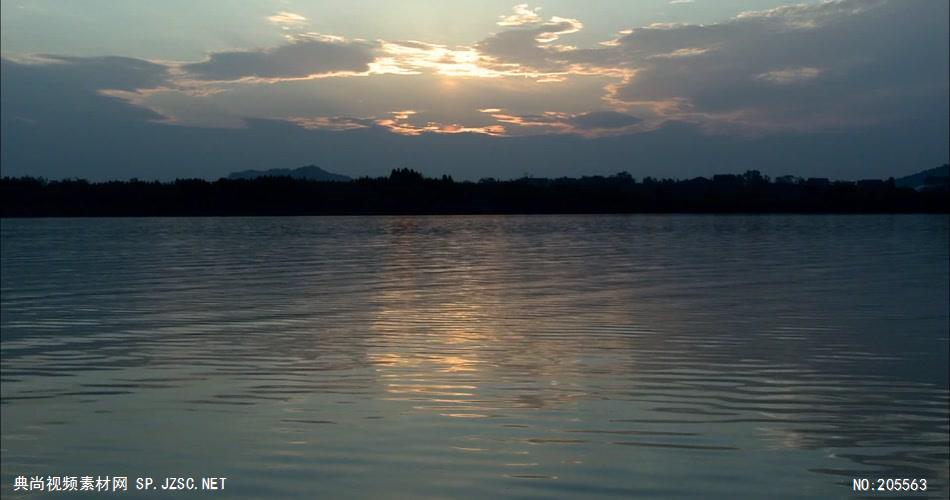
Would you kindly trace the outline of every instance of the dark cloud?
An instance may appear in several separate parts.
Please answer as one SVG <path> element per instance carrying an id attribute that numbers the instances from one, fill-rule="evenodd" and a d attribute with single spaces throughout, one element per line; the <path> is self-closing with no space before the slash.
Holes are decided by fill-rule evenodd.
<path id="1" fill-rule="evenodd" d="M 216 177 L 235 170 L 298 166 L 313 163 L 350 175 L 379 175 L 398 165 L 465 178 L 520 176 L 526 170 L 541 176 L 597 174 L 628 170 L 635 175 L 686 177 L 755 168 L 767 173 L 850 178 L 898 175 L 945 163 L 948 156 L 948 3 L 928 0 L 846 1 L 774 9 L 707 26 L 655 26 L 635 30 L 606 47 L 578 50 L 556 44 L 555 39 L 578 27 L 566 20 L 539 21 L 526 10 L 505 23 L 520 23 L 478 44 L 478 49 L 499 67 L 507 64 L 565 72 L 566 82 L 538 85 L 530 78 L 517 78 L 517 92 L 498 92 L 516 78 L 469 78 L 462 87 L 441 94 L 427 76 L 377 75 L 358 79 L 374 85 L 354 86 L 351 79 L 330 79 L 287 96 L 287 111 L 273 114 L 295 121 L 249 120 L 246 129 L 201 128 L 158 124 L 163 115 L 135 104 L 138 90 L 185 85 L 171 81 L 167 66 L 130 58 L 42 56 L 28 62 L 2 59 L 2 167 L 4 175 L 43 175 L 51 177 L 126 178 Z M 337 71 L 365 71 L 375 50 L 371 44 L 311 38 L 273 49 L 212 54 L 210 60 L 181 67 L 195 78 L 227 81 L 245 77 L 290 78 Z M 470 121 L 448 133 L 393 134 L 371 118 L 424 103 L 415 118 L 453 125 L 456 116 L 481 108 L 479 127 L 493 120 L 512 130 L 538 131 L 552 134 L 501 138 L 469 133 Z M 604 106 L 602 101 L 567 107 L 577 93 L 570 73 L 604 71 L 590 84 L 599 92 L 604 81 L 615 81 L 606 97 L 617 111 L 582 112 Z M 356 96 L 377 106 L 394 105 L 382 111 L 351 111 Z M 279 95 L 290 86 L 315 83 L 296 82 L 279 85 L 243 85 Z M 303 95 L 323 106 L 296 115 Z M 186 82 L 202 90 L 227 89 L 228 84 Z M 769 134 L 722 134 L 732 126 Z M 615 77 L 623 71 L 630 77 L 622 81 Z"/>
<path id="2" fill-rule="evenodd" d="M 65 66 L 25 65 L 3 60 L 3 96 L 0 159 L 3 175 L 39 175 L 53 178 L 76 177 L 103 179 L 200 177 L 216 178 L 238 170 L 289 167 L 312 164 L 349 175 L 384 175 L 393 167 L 412 167 L 431 175 L 449 174 L 462 179 L 519 177 L 526 171 L 538 176 L 572 176 L 613 173 L 624 169 L 636 176 L 689 177 L 755 168 L 771 175 L 787 174 L 849 178 L 883 177 L 908 173 L 946 162 L 948 151 L 946 119 L 939 126 L 873 127 L 837 134 L 820 133 L 773 135 L 754 139 L 705 134 L 698 126 L 671 122 L 655 131 L 590 139 L 568 134 L 515 137 L 494 137 L 478 134 L 446 134 L 398 135 L 357 119 L 333 119 L 334 124 L 366 126 L 342 131 L 314 130 L 283 121 L 249 120 L 245 129 L 195 128 L 154 123 L 155 113 L 76 84 Z M 594 115 L 594 123 L 605 125 L 604 115 Z"/>
<path id="3" fill-rule="evenodd" d="M 303 38 L 283 46 L 253 51 L 236 51 L 212 53 L 207 61 L 183 65 L 182 68 L 196 78 L 206 80 L 234 80 L 246 77 L 281 78 L 291 78 L 336 72 L 365 72 L 374 58 L 374 45 L 365 42 L 353 41 L 349 42 L 324 39 Z"/>
<path id="4" fill-rule="evenodd" d="M 786 6 L 767 11 L 745 13 L 723 23 L 704 25 L 655 25 L 634 29 L 601 48 L 576 49 L 544 43 L 538 37 L 556 28 L 536 23 L 495 34 L 476 46 L 500 64 L 515 64 L 543 71 L 559 71 L 568 73 L 627 72 L 627 79 L 612 87 L 608 98 L 619 108 L 653 111 L 655 119 L 689 120 L 725 131 L 731 126 L 754 132 L 828 129 L 919 118 L 929 108 L 946 109 L 948 87 L 948 2 L 925 0 L 842 0 L 809 5 Z"/>
<path id="5" fill-rule="evenodd" d="M 166 75 L 165 67 L 138 60 L 122 58 L 57 58 L 47 58 L 45 63 L 25 63 L 0 59 L 0 145 L 0 169 L 4 175 L 20 175 L 24 174 L 87 177 L 99 177 L 106 172 L 121 178 L 130 177 L 127 173 L 136 170 L 134 148 L 148 145 L 152 121 L 166 118 L 159 114 L 101 93 L 104 88 L 129 91 L 162 83 Z M 122 141 L 128 142 L 128 151 L 119 152 L 127 147 L 116 143 Z"/>
<path id="6" fill-rule="evenodd" d="M 477 50 L 484 55 L 498 59 L 504 62 L 528 65 L 533 67 L 540 66 L 548 66 L 553 62 L 549 60 L 550 52 L 535 40 L 539 30 L 517 29 L 515 30 L 507 30 L 490 36 L 476 45 Z"/>
<path id="7" fill-rule="evenodd" d="M 851 1 L 782 8 L 762 13 L 744 15 L 719 25 L 637 30 L 621 39 L 614 50 L 627 57 L 631 66 L 637 68 L 636 76 L 617 88 L 615 98 L 631 102 L 682 99 L 693 113 L 732 115 L 753 125 L 778 126 L 784 124 L 806 128 L 865 124 L 914 115 L 924 102 L 946 102 L 948 86 L 948 3 L 925 0 L 904 0 L 887 2 Z"/>
<path id="8" fill-rule="evenodd" d="M 7 59 L 3 59 L 5 68 L 9 67 L 11 71 L 26 71 L 52 78 L 85 88 L 99 90 L 110 89 L 131 91 L 142 88 L 153 88 L 166 82 L 169 76 L 168 70 L 166 66 L 139 59 L 113 56 L 95 57 L 74 57 L 43 54 L 35 57 L 26 62 L 18 63 Z"/>
<path id="9" fill-rule="evenodd" d="M 610 111 L 599 111 L 595 112 L 584 113 L 570 118 L 567 122 L 577 129 L 587 130 L 594 129 L 607 129 L 622 128 L 642 122 L 639 118 L 627 114 Z"/>
<path id="10" fill-rule="evenodd" d="M 492 35 L 475 45 L 480 53 L 504 63 L 512 63 L 522 65 L 532 69 L 547 71 L 557 70 L 563 67 L 563 60 L 557 56 L 564 49 L 553 43 L 564 35 L 579 31 L 583 26 L 578 20 L 554 17 L 546 22 L 534 21 Z"/>
<path id="11" fill-rule="evenodd" d="M 65 127 L 76 126 L 95 128 L 104 123 L 135 122 L 165 118 L 149 109 L 129 105 L 123 100 L 103 94 L 104 90 L 133 91 L 137 89 L 154 87 L 167 82 L 168 72 L 167 67 L 142 60 L 118 57 L 95 57 L 89 58 L 50 56 L 28 62 L 18 62 L 7 59 L 0 60 L 2 88 L 2 117 L 4 126 L 12 121 Z M 17 146 L 4 140 L 3 148 Z"/>

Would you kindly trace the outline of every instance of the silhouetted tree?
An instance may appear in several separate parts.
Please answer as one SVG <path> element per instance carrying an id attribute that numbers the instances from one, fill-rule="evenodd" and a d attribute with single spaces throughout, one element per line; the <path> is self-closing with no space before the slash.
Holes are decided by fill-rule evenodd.
<path id="1" fill-rule="evenodd" d="M 407 168 L 403 168 L 401 169 L 393 169 L 389 177 L 389 181 L 400 183 L 419 183 L 423 181 L 424 177 L 421 173 L 415 171 Z"/>
<path id="2" fill-rule="evenodd" d="M 646 178 L 639 184 L 626 171 L 610 176 L 588 176 L 580 178 L 526 178 L 504 181 L 486 177 L 475 182 L 457 182 L 447 175 L 432 180 L 411 169 L 401 167 L 382 179 L 365 177 L 349 182 L 318 181 L 285 177 L 261 177 L 250 179 L 222 179 L 212 182 L 199 179 L 180 179 L 167 183 L 137 180 L 91 183 L 82 179 L 49 180 L 29 177 L 0 179 L 0 215 L 5 217 L 28 216 L 140 216 L 348 214 L 535 213 L 723 212 L 950 212 L 950 194 L 945 177 L 932 179 L 920 190 L 897 186 L 894 180 L 831 181 L 823 178 L 778 177 L 774 183 L 759 171 L 750 170 L 741 175 L 726 174 L 682 180 Z"/>

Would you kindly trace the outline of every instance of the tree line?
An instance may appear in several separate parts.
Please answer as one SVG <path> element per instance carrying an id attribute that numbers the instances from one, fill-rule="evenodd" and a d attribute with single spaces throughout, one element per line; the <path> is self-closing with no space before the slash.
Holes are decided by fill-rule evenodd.
<path id="1" fill-rule="evenodd" d="M 833 181 L 822 178 L 804 179 L 788 176 L 771 179 L 758 171 L 681 180 L 645 178 L 637 180 L 625 171 L 614 175 L 548 179 L 528 177 L 511 180 L 454 181 L 451 177 L 428 178 L 410 169 L 394 169 L 388 177 L 354 179 L 349 182 L 330 182 L 280 177 L 261 177 L 253 179 L 180 179 L 169 182 L 131 180 L 100 182 L 72 179 L 54 181 L 33 177 L 3 177 L 0 181 L 0 217 L 93 216 L 206 216 L 285 215 L 576 213 L 902 213 L 917 212 L 950 213 L 950 193 L 944 188 L 920 191 L 895 185 L 895 180 Z"/>

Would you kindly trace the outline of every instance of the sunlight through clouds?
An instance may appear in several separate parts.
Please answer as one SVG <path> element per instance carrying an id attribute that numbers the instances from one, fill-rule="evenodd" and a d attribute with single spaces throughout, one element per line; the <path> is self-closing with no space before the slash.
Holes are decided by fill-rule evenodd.
<path id="1" fill-rule="evenodd" d="M 791 130 L 804 131 L 880 122 L 900 114 L 868 97 L 895 92 L 924 102 L 947 86 L 921 84 L 932 79 L 926 66 L 907 63 L 907 56 L 924 45 L 909 33 L 904 38 L 887 41 L 878 36 L 896 22 L 911 25 L 932 16 L 933 5 L 922 1 L 844 0 L 743 12 L 715 24 L 655 22 L 618 31 L 615 37 L 582 45 L 569 43 L 585 28 L 581 19 L 541 14 L 542 8 L 520 3 L 494 21 L 501 29 L 465 44 L 438 43 L 427 39 L 364 39 L 311 31 L 306 14 L 280 10 L 265 19 L 285 32 L 283 45 L 210 52 L 204 60 L 191 62 L 144 62 L 164 70 L 162 82 L 129 87 L 102 81 L 95 90 L 161 115 L 163 123 L 182 125 L 235 124 L 239 117 L 279 119 L 307 129 L 342 130 L 377 127 L 402 135 L 475 133 L 488 135 L 563 134 L 596 137 L 652 131 L 666 122 L 688 122 L 714 133 L 757 134 Z M 863 77 L 877 65 L 896 68 L 884 79 Z M 78 71 L 96 64 L 93 59 L 72 58 L 68 63 Z M 36 64 L 62 64 L 56 56 L 32 57 Z M 815 102 L 807 108 L 788 103 Z M 878 56 L 874 60 L 863 53 L 869 50 Z"/>
<path id="2" fill-rule="evenodd" d="M 375 123 L 393 133 L 409 136 L 417 136 L 424 133 L 451 134 L 469 133 L 489 135 L 504 135 L 506 129 L 500 125 L 491 125 L 480 127 L 466 126 L 454 123 L 441 123 L 433 121 L 427 121 L 419 125 L 414 124 L 409 122 L 417 112 L 413 110 L 391 111 L 391 118 L 377 119 Z"/>

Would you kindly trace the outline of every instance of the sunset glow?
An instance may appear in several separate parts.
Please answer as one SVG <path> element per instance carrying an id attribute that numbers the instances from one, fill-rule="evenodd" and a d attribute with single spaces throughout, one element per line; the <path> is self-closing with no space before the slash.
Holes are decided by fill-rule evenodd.
<path id="1" fill-rule="evenodd" d="M 597 8 L 566 4 L 456 5 L 457 19 L 424 1 L 402 6 L 369 4 L 354 8 L 371 21 L 354 24 L 340 13 L 350 8 L 333 2 L 323 6 L 292 2 L 234 10 L 248 29 L 218 40 L 187 40 L 185 49 L 152 53 L 147 47 L 101 46 L 106 43 L 98 31 L 71 32 L 82 52 L 34 38 L 12 22 L 41 23 L 37 9 L 42 2 L 4 2 L 4 71 L 27 89 L 40 89 L 36 78 L 58 78 L 72 91 L 112 99 L 116 117 L 142 115 L 135 122 L 198 129 L 250 130 L 255 124 L 274 123 L 315 134 L 334 133 L 355 141 L 354 131 L 414 138 L 417 145 L 437 136 L 513 138 L 571 136 L 592 140 L 622 137 L 650 142 L 646 134 L 673 129 L 725 140 L 791 140 L 796 134 L 869 133 L 873 130 L 910 130 L 905 124 L 917 122 L 931 142 L 940 138 L 948 89 L 947 52 L 941 41 L 941 27 L 921 24 L 940 17 L 943 4 L 926 0 L 841 0 L 786 6 L 779 0 L 751 0 L 740 8 L 702 2 L 603 3 Z M 58 116 L 43 117 L 5 110 L 16 123 L 50 123 L 73 119 L 61 115 L 75 108 L 67 104 L 46 108 Z M 623 155 L 605 154 L 590 165 L 616 164 Z M 387 23 L 370 14 L 371 7 L 386 12 Z M 535 155 L 544 155 L 548 146 L 532 146 Z M 883 38 L 878 34 L 895 30 L 904 35 Z M 230 21 L 218 18 L 223 31 Z"/>

